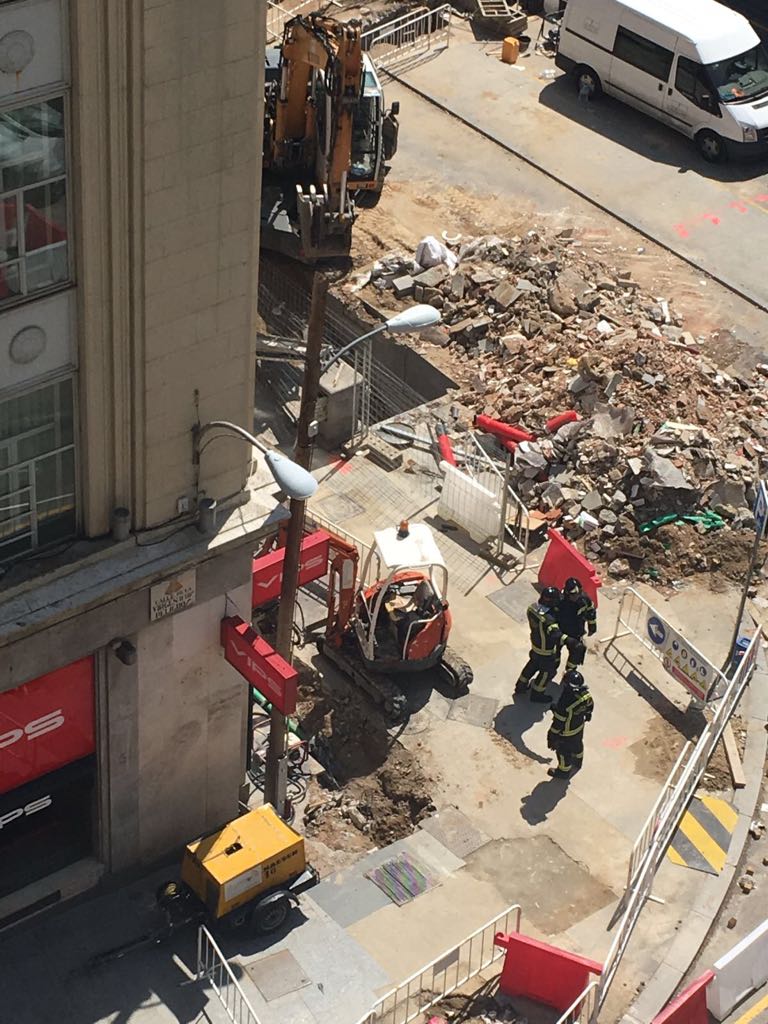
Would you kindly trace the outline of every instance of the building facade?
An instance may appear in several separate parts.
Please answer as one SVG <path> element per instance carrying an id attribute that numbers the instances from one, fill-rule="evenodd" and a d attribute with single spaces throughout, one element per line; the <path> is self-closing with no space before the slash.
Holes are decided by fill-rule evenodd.
<path id="1" fill-rule="evenodd" d="M 213 420 L 252 424 L 263 86 L 264 4 L 250 0 L 0 0 L 0 855 L 0 928 L 94 884 L 101 876 L 151 861 L 236 813 L 245 756 L 247 701 L 244 683 L 222 657 L 218 625 L 226 613 L 249 615 L 252 550 L 282 515 L 271 488 L 253 489 L 253 450 L 233 437 L 215 437 L 197 455 L 193 428 Z M 195 523 L 201 497 L 219 501 L 218 529 L 204 535 Z"/>

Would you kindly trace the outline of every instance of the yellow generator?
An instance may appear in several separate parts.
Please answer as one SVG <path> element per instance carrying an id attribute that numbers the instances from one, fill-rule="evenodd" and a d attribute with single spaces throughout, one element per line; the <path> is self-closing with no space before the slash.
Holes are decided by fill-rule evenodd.
<path id="1" fill-rule="evenodd" d="M 236 927 L 246 926 L 262 933 L 274 931 L 285 923 L 292 905 L 298 905 L 298 895 L 318 882 L 317 874 L 306 862 L 304 839 L 279 817 L 270 805 L 265 805 L 235 819 L 213 833 L 195 840 L 186 846 L 181 867 L 181 884 L 169 881 L 158 890 L 158 904 L 167 912 L 172 927 L 194 918 L 207 919 Z"/>

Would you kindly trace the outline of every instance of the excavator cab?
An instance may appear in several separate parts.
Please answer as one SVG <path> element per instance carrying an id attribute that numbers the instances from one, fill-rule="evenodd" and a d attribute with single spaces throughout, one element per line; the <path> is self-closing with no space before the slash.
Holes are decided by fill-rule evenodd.
<path id="1" fill-rule="evenodd" d="M 363 580 L 375 576 L 377 583 L 358 591 L 354 628 L 364 662 L 372 667 L 392 671 L 426 669 L 438 664 L 446 647 L 451 625 L 451 617 L 447 601 L 448 571 L 431 530 L 426 524 L 410 525 L 404 522 L 398 527 L 377 531 L 362 573 Z"/>

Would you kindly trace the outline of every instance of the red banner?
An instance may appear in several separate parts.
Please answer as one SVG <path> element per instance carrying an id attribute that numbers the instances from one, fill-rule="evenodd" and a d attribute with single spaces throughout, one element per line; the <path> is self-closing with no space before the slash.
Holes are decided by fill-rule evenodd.
<path id="1" fill-rule="evenodd" d="M 292 715 L 296 709 L 298 673 L 261 637 L 257 635 L 251 627 L 238 616 L 223 618 L 221 625 L 221 642 L 226 660 L 253 686 L 257 689 L 284 715 Z"/>
<path id="2" fill-rule="evenodd" d="M 0 695 L 0 793 L 7 792 L 93 752 L 95 748 L 95 731 L 93 681 L 93 660 L 90 656 Z"/>
<path id="3" fill-rule="evenodd" d="M 256 608 L 280 596 L 285 548 L 280 548 L 272 552 L 254 559 L 252 563 L 252 607 Z M 323 577 L 328 572 L 329 544 L 329 536 L 325 531 L 319 530 L 305 537 L 302 542 L 300 555 L 299 586 L 304 584 Z"/>

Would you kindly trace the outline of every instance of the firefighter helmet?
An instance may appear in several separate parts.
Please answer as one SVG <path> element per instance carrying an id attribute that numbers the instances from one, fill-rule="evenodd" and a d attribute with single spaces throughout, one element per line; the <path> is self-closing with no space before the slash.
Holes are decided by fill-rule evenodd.
<path id="1" fill-rule="evenodd" d="M 585 681 L 582 673 L 577 670 L 569 670 L 564 673 L 562 680 L 563 685 L 573 690 L 578 691 L 585 687 Z"/>
<path id="2" fill-rule="evenodd" d="M 566 596 L 574 594 L 580 594 L 583 590 L 582 585 L 578 579 L 573 577 L 567 579 L 563 588 L 563 592 Z"/>
<path id="3" fill-rule="evenodd" d="M 543 589 L 540 596 L 540 603 L 546 607 L 554 608 L 560 603 L 561 595 L 559 590 L 553 586 L 548 586 Z"/>

